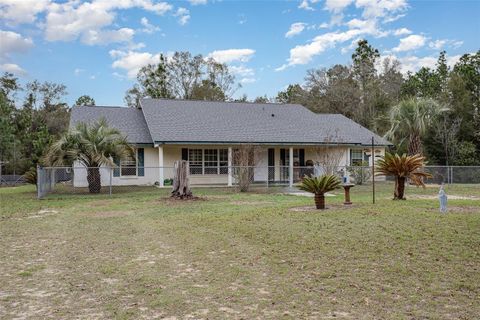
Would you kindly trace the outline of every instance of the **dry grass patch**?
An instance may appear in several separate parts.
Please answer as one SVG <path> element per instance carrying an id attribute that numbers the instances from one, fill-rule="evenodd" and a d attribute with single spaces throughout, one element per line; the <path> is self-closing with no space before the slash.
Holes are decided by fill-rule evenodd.
<path id="1" fill-rule="evenodd" d="M 376 205 L 371 205 L 370 186 L 352 188 L 352 206 L 343 206 L 343 196 L 329 198 L 327 204 L 331 209 L 324 212 L 313 209 L 312 198 L 283 195 L 278 192 L 237 194 L 225 189 L 197 189 L 193 191 L 201 200 L 178 201 L 168 198 L 168 189 L 158 189 L 110 196 L 75 196 L 37 201 L 34 196 L 34 188 L 26 187 L 8 191 L 8 197 L 2 198 L 1 215 L 12 218 L 0 220 L 0 319 L 7 319 L 222 319 L 474 319 L 480 312 L 477 301 L 480 294 L 480 212 L 476 212 L 477 200 L 453 200 L 449 213 L 442 215 L 438 212 L 438 201 L 426 199 L 399 201 L 390 200 L 393 185 L 380 185 Z M 43 219 L 16 219 L 47 208 L 58 212 Z M 449 186 L 448 194 L 471 196 L 472 186 Z M 437 189 L 409 189 L 407 195 L 435 196 Z"/>

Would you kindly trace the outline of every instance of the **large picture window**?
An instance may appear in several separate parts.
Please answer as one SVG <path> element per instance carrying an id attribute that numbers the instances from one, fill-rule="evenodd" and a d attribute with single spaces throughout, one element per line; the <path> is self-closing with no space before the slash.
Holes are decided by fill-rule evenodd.
<path id="1" fill-rule="evenodd" d="M 190 169 L 190 174 L 194 175 L 205 174 L 228 174 L 228 149 L 188 149 L 188 158 Z"/>

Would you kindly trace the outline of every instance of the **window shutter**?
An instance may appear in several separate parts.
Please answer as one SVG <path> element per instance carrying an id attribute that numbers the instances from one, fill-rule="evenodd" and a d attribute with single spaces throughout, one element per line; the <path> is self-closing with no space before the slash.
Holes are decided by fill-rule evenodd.
<path id="1" fill-rule="evenodd" d="M 281 150 L 280 148 L 280 155 L 281 165 L 284 166 L 286 165 L 286 150 L 282 148 Z"/>
<path id="2" fill-rule="evenodd" d="M 300 165 L 301 167 L 305 166 L 305 149 L 299 149 L 299 159 Z"/>
<path id="3" fill-rule="evenodd" d="M 138 176 L 144 176 L 144 148 L 138 148 L 137 151 L 137 160 L 138 172 Z"/>
<path id="4" fill-rule="evenodd" d="M 118 158 L 114 157 L 114 159 L 113 159 L 116 166 L 113 170 L 113 176 L 115 177 L 119 177 L 120 175 L 120 167 L 119 169 L 120 164 L 120 160 Z"/>
<path id="5" fill-rule="evenodd" d="M 182 160 L 188 161 L 188 148 L 182 148 Z"/>
<path id="6" fill-rule="evenodd" d="M 353 153 L 351 147 L 349 150 L 349 158 L 350 162 L 349 164 L 351 167 L 353 162 L 352 161 L 352 155 Z"/>

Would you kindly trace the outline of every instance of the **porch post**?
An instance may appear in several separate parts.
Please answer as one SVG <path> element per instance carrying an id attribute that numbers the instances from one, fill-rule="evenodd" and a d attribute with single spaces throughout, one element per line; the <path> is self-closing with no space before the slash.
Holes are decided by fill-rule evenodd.
<path id="1" fill-rule="evenodd" d="M 290 188 L 293 187 L 293 149 L 291 146 L 289 149 L 289 186 Z"/>
<path id="2" fill-rule="evenodd" d="M 232 151 L 232 147 L 229 147 L 228 150 L 228 186 L 232 186 L 233 182 L 233 174 L 232 169 L 233 171 L 232 164 L 232 158 L 233 156 Z"/>
<path id="3" fill-rule="evenodd" d="M 158 157 L 159 175 L 159 185 L 160 187 L 164 187 L 164 170 L 163 165 L 164 167 L 164 152 L 163 147 L 162 145 L 158 145 Z"/>

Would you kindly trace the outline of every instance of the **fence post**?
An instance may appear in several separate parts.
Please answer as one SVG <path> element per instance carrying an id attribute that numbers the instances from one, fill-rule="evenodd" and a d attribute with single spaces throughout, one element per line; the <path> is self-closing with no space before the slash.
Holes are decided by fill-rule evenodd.
<path id="1" fill-rule="evenodd" d="M 269 169 L 270 169 L 267 163 L 266 177 L 266 181 L 267 189 L 269 188 Z"/>
<path id="2" fill-rule="evenodd" d="M 112 195 L 112 167 L 109 167 L 110 169 L 109 189 L 109 195 Z"/>
<path id="3" fill-rule="evenodd" d="M 37 199 L 41 199 L 41 185 L 40 181 L 42 180 L 41 174 L 41 170 L 39 165 L 37 165 Z"/>
<path id="4" fill-rule="evenodd" d="M 451 166 L 450 169 L 450 184 L 453 184 L 453 166 Z"/>
<path id="5" fill-rule="evenodd" d="M 229 147 L 228 150 L 228 169 L 227 186 L 231 187 L 233 183 L 233 174 L 232 170 L 233 156 L 233 152 L 232 147 Z"/>

